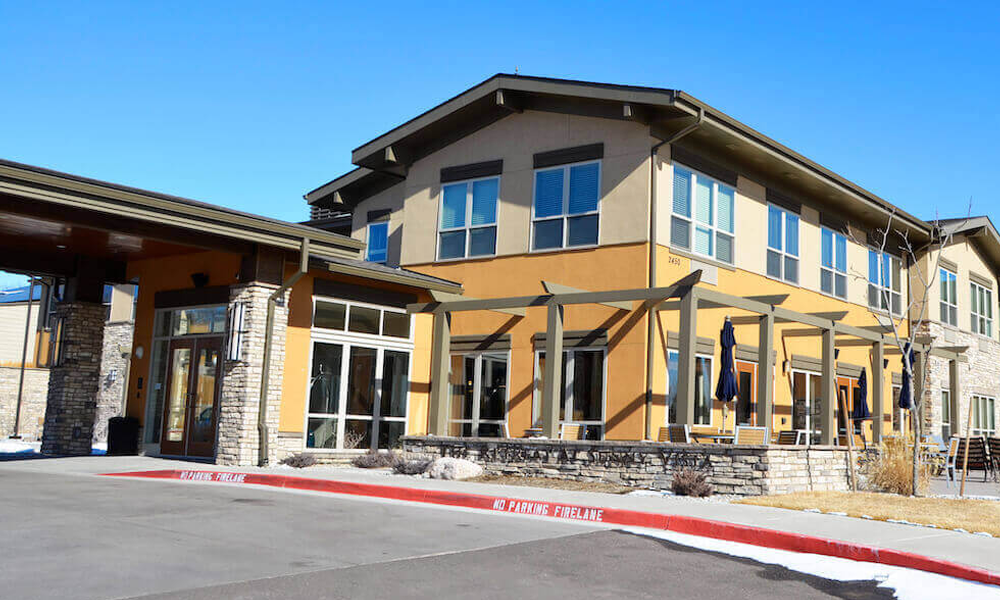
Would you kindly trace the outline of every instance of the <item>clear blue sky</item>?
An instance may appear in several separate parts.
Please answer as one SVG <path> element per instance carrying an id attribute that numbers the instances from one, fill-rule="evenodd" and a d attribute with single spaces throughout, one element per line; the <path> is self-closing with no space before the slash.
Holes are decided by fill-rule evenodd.
<path id="1" fill-rule="evenodd" d="M 506 72 L 683 89 L 923 218 L 963 214 L 971 196 L 974 213 L 988 213 L 1000 224 L 994 178 L 1000 158 L 1000 11 L 989 3 L 950 6 L 942 3 L 648 2 L 428 3 L 353 2 L 349 4 L 280 2 L 114 3 L 0 2 L 0 157 L 179 195 L 289 220 L 308 218 L 302 194 L 349 169 L 349 150 L 495 73 Z"/>

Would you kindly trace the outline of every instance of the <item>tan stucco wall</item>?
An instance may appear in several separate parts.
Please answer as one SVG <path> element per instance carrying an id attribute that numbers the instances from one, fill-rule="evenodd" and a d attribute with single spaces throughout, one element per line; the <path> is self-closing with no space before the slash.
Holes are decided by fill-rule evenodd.
<path id="1" fill-rule="evenodd" d="M 390 188 L 360 202 L 353 211 L 352 222 L 352 237 L 367 244 L 367 212 L 385 209 L 390 210 L 387 264 L 393 266 L 398 266 L 400 262 L 402 237 L 403 210 L 403 203 L 405 187 L 403 183 L 399 183 Z"/>
<path id="2" fill-rule="evenodd" d="M 953 239 L 951 244 L 943 249 L 943 258 L 958 265 L 956 283 L 957 315 L 957 329 L 967 332 L 971 331 L 971 300 L 970 293 L 971 273 L 990 281 L 993 292 L 994 340 L 998 334 L 996 326 L 999 302 L 996 276 L 973 241 L 964 236 L 958 236 Z M 920 270 L 912 269 L 910 276 L 916 298 L 923 297 L 921 276 L 930 281 L 926 319 L 940 321 L 940 304 L 941 295 L 939 274 L 936 270 L 938 250 L 923 255 L 920 260 Z M 919 307 L 914 307 L 914 319 L 919 315 Z"/>
<path id="3" fill-rule="evenodd" d="M 499 196 L 497 256 L 528 253 L 533 189 L 533 153 L 600 142 L 605 144 L 601 170 L 600 244 L 638 243 L 648 238 L 648 209 L 649 151 L 655 140 L 649 137 L 647 128 L 637 123 L 571 115 L 526 111 L 509 116 L 418 161 L 410 168 L 405 184 L 404 230 L 402 248 L 403 266 L 435 261 L 440 201 L 440 168 L 499 159 L 504 161 Z"/>

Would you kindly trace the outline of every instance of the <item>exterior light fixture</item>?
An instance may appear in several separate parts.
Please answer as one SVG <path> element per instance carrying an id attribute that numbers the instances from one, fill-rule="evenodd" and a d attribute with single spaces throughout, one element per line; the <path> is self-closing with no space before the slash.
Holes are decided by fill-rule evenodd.
<path id="1" fill-rule="evenodd" d="M 246 307 L 244 303 L 238 302 L 233 305 L 229 312 L 229 316 L 227 346 L 227 353 L 226 358 L 230 361 L 239 361 L 245 332 L 245 313 Z"/>

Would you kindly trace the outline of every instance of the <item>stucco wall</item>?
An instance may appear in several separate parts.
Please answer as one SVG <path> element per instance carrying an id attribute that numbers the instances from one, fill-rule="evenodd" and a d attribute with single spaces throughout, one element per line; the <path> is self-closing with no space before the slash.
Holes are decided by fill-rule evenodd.
<path id="1" fill-rule="evenodd" d="M 352 237 L 367 243 L 367 217 L 369 211 L 390 210 L 387 257 L 386 264 L 393 266 L 398 266 L 401 260 L 402 242 L 403 205 L 405 186 L 402 182 L 359 203 L 353 211 L 352 218 Z"/>

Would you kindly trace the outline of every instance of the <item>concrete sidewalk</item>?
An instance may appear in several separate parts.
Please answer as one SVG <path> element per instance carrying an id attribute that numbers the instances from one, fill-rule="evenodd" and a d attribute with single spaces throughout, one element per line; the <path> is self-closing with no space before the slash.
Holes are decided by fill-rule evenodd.
<path id="1" fill-rule="evenodd" d="M 304 469 L 278 468 L 229 468 L 203 463 L 142 457 L 79 457 L 81 458 L 42 459 L 0 462 L 0 480 L 5 470 L 85 476 L 100 474 L 170 469 L 205 470 L 268 474 L 443 491 L 620 509 L 703 518 L 908 552 L 955 562 L 1000 573 L 1000 540 L 979 535 L 831 515 L 762 507 L 731 504 L 721 501 L 642 495 L 622 495 L 434 480 L 393 474 L 388 472 L 348 468 L 314 467 Z"/>

